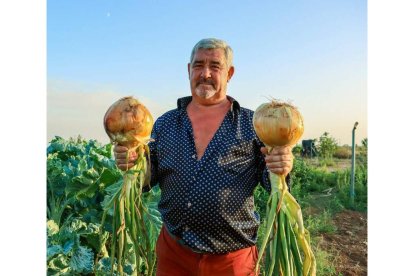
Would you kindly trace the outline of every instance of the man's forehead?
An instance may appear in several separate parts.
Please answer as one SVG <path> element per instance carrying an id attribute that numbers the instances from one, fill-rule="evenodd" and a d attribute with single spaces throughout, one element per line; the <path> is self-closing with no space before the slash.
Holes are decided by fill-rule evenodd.
<path id="1" fill-rule="evenodd" d="M 225 60 L 225 56 L 224 49 L 218 48 L 214 48 L 216 49 L 198 49 L 195 54 L 194 59 L 195 60 L 204 60 L 207 58 L 211 58 L 215 60 Z"/>

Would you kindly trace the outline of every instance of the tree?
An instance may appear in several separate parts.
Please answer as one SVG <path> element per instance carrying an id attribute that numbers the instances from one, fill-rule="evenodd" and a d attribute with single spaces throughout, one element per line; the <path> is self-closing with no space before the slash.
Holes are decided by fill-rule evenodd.
<path id="1" fill-rule="evenodd" d="M 367 151 L 368 145 L 368 138 L 364 138 L 362 141 L 362 145 L 365 151 Z"/>
<path id="2" fill-rule="evenodd" d="M 324 132 L 322 136 L 320 137 L 319 138 L 317 147 L 318 149 L 319 155 L 324 158 L 330 159 L 333 155 L 338 146 L 337 142 L 334 138 L 330 137 L 328 132 Z"/>
<path id="3" fill-rule="evenodd" d="M 300 145 L 295 145 L 292 150 L 292 153 L 295 155 L 300 155 L 300 154 L 302 151 L 302 146 Z"/>
<path id="4" fill-rule="evenodd" d="M 361 151 L 360 152 L 361 158 L 360 158 L 363 163 L 366 163 L 367 162 L 368 146 L 368 138 L 365 138 L 361 141 L 362 143 Z"/>

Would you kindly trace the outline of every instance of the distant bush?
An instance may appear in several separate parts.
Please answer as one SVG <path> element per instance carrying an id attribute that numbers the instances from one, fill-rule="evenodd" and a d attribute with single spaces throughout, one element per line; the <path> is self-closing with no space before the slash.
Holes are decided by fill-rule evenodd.
<path id="1" fill-rule="evenodd" d="M 333 155 L 338 146 L 338 144 L 336 140 L 332 137 L 330 135 L 328 132 L 324 132 L 319 138 L 317 146 L 317 149 L 319 153 L 320 157 L 325 158 L 323 159 L 328 159 L 332 158 Z"/>
<path id="2" fill-rule="evenodd" d="M 296 156 L 300 156 L 301 153 L 303 148 L 302 147 L 302 146 L 298 144 L 299 145 L 295 145 L 292 150 L 292 153 Z"/>
<path id="3" fill-rule="evenodd" d="M 333 157 L 341 159 L 350 159 L 352 155 L 352 149 L 348 146 L 339 146 L 335 151 L 333 155 Z"/>

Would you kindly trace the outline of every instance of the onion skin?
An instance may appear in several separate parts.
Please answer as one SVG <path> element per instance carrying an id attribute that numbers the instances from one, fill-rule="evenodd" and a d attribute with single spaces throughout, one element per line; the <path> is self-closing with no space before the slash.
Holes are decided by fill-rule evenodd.
<path id="1" fill-rule="evenodd" d="M 289 104 L 280 102 L 274 100 L 269 103 L 265 103 L 259 106 L 254 113 L 253 120 L 253 124 L 255 131 L 259 138 L 266 146 L 271 147 L 293 145 L 295 145 L 303 134 L 304 130 L 303 118 L 297 109 L 293 106 Z"/>
<path id="2" fill-rule="evenodd" d="M 153 125 L 153 118 L 148 109 L 139 101 L 131 96 L 124 97 L 112 104 L 104 115 L 104 126 L 105 130 L 112 142 L 131 148 L 138 146 L 140 144 L 145 144 L 149 141 Z"/>

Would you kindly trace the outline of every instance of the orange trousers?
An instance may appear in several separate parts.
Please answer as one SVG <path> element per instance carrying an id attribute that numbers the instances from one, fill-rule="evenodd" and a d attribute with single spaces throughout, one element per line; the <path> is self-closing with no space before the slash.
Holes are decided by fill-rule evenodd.
<path id="1" fill-rule="evenodd" d="M 253 246 L 224 254 L 202 254 L 194 252 L 189 248 L 182 245 L 176 240 L 177 238 L 171 236 L 163 226 L 156 244 L 157 264 L 157 276 L 254 276 L 254 270 L 258 255 L 257 247 Z"/>

